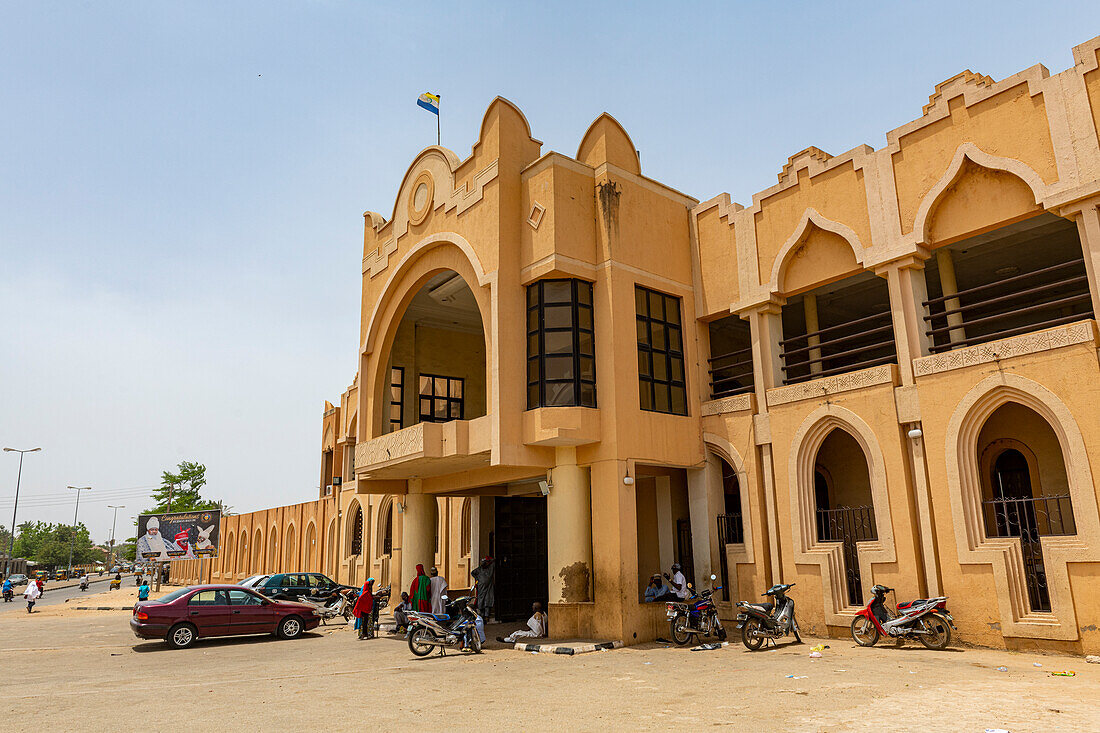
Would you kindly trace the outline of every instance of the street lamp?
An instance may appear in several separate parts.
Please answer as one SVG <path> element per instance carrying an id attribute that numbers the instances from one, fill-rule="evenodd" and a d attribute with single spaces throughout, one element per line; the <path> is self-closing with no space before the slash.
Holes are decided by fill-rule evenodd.
<path id="1" fill-rule="evenodd" d="M 110 547 L 109 568 L 113 566 L 115 558 L 115 524 L 117 517 L 117 509 L 121 508 L 125 508 L 124 505 L 108 505 L 108 507 L 113 509 L 112 529 L 110 543 Z"/>
<path id="2" fill-rule="evenodd" d="M 40 447 L 29 449 L 17 449 L 5 447 L 3 452 L 16 452 L 20 453 L 20 460 L 17 478 L 17 485 L 15 497 L 15 506 L 13 509 L 13 517 L 9 542 L 9 549 L 6 567 L 5 568 L 5 575 L 9 574 L 14 562 L 13 552 L 13 548 L 15 532 L 15 525 L 19 491 L 21 480 L 21 471 L 23 456 L 25 453 L 41 451 Z"/>
<path id="3" fill-rule="evenodd" d="M 72 558 L 75 539 L 80 493 L 84 490 L 90 490 L 92 487 L 83 487 L 67 486 L 67 489 L 77 490 L 76 508 L 74 512 L 73 532 L 72 532 L 70 544 L 70 551 L 68 565 L 68 574 L 71 575 L 72 567 Z"/>

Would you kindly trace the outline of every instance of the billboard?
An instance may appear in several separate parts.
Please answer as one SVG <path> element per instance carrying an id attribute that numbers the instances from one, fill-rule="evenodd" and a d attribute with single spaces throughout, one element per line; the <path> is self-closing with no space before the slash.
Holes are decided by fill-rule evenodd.
<path id="1" fill-rule="evenodd" d="M 217 510 L 200 510 L 192 512 L 169 513 L 138 516 L 136 555 L 138 559 L 163 561 L 218 557 L 221 511 Z"/>

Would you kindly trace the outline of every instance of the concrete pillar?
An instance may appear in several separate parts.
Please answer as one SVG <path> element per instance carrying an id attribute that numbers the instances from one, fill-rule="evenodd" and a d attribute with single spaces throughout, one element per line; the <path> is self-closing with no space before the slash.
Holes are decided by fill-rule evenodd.
<path id="1" fill-rule="evenodd" d="M 707 452 L 704 467 L 687 471 L 688 494 L 696 585 L 700 590 L 711 587 L 710 574 L 720 575 L 720 553 L 726 550 L 719 545 L 716 517 L 724 511 L 724 500 L 720 465 L 716 457 Z M 719 577 L 715 585 L 726 583 L 725 579 Z M 746 522 L 749 515 L 746 510 Z"/>
<path id="2" fill-rule="evenodd" d="M 931 339 L 926 335 L 927 325 L 923 318 L 924 310 L 923 302 L 928 299 L 922 260 L 911 257 L 901 262 L 895 261 L 875 271 L 887 279 L 894 340 L 902 384 L 909 385 L 914 383 L 912 360 L 930 354 Z"/>
<path id="3" fill-rule="evenodd" d="M 758 310 L 751 312 L 749 317 L 751 333 L 753 364 L 757 403 L 762 410 L 766 404 L 766 390 L 784 384 L 779 342 L 783 338 L 781 312 L 781 303 L 769 303 Z"/>
<path id="4" fill-rule="evenodd" d="M 658 476 L 654 478 L 657 518 L 659 560 L 662 571 L 667 572 L 675 561 L 674 538 L 675 534 L 672 507 L 671 488 L 671 481 L 669 476 Z"/>
<path id="5" fill-rule="evenodd" d="M 915 438 L 909 438 L 914 488 L 919 525 L 921 561 L 926 588 L 920 591 L 931 596 L 939 596 L 942 592 L 938 562 L 938 548 L 934 529 L 935 525 L 929 486 L 923 440 L 923 435 Z"/>
<path id="6" fill-rule="evenodd" d="M 561 447 L 556 449 L 556 464 L 550 475 L 552 486 L 547 497 L 548 545 L 548 582 L 550 603 L 578 603 L 589 602 L 593 599 L 592 521 L 591 481 L 589 469 L 577 465 L 575 448 Z"/>
<path id="7" fill-rule="evenodd" d="M 426 571 L 433 564 L 435 555 L 435 534 L 438 521 L 436 496 L 431 494 L 411 493 L 403 497 L 405 509 L 401 515 L 402 533 L 401 582 L 408 585 L 416 575 L 416 564 L 423 564 Z"/>
<path id="8" fill-rule="evenodd" d="M 955 295 L 958 291 L 956 276 L 951 251 L 945 248 L 936 251 L 936 256 L 943 296 Z M 963 325 L 963 317 L 961 312 L 947 315 L 947 323 L 951 328 L 949 335 L 951 342 L 964 341 L 966 337 Z M 950 310 L 959 308 L 961 304 L 958 298 L 947 298 L 944 302 L 945 309 Z"/>
<path id="9" fill-rule="evenodd" d="M 818 315 L 816 296 L 808 292 L 803 297 L 806 333 L 809 334 L 820 330 Z M 821 358 L 820 341 L 820 336 L 813 335 L 807 338 L 808 354 L 810 360 Z M 810 374 L 819 374 L 822 370 L 822 365 L 820 361 L 810 363 Z"/>
<path id="10" fill-rule="evenodd" d="M 1100 317 L 1100 208 L 1094 200 L 1075 213 L 1075 219 L 1078 229 L 1088 281 L 1094 318 Z"/>

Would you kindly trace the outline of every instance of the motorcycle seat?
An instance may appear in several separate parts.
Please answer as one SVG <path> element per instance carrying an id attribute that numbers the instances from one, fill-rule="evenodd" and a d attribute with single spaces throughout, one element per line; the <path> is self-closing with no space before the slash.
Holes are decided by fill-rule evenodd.
<path id="1" fill-rule="evenodd" d="M 444 622 L 450 620 L 450 616 L 446 614 L 425 614 L 430 616 L 438 621 Z"/>
<path id="2" fill-rule="evenodd" d="M 921 605 L 927 603 L 927 599 L 917 599 L 907 602 L 902 602 L 897 604 L 897 609 L 901 610 L 910 608 L 914 606 Z"/>
<path id="3" fill-rule="evenodd" d="M 774 608 L 774 603 L 750 603 L 745 605 L 747 605 L 761 610 L 765 612 L 770 614 Z"/>

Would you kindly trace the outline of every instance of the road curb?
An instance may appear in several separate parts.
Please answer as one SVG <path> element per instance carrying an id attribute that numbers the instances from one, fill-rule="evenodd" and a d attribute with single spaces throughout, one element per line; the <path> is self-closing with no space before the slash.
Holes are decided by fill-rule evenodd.
<path id="1" fill-rule="evenodd" d="M 575 655 L 592 652 L 616 649 L 624 646 L 622 641 L 605 642 L 575 645 L 562 645 L 517 643 L 513 646 L 515 650 L 533 653 L 541 653 L 565 655 Z"/>
<path id="2" fill-rule="evenodd" d="M 78 606 L 73 608 L 74 610 L 95 611 L 133 611 L 133 606 L 121 607 L 99 606 L 95 607 L 83 606 Z"/>

